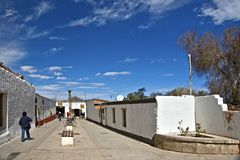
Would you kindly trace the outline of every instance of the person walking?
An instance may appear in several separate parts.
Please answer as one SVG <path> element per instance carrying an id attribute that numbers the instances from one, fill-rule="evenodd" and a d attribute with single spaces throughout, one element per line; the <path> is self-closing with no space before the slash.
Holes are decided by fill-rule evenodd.
<path id="1" fill-rule="evenodd" d="M 58 113 L 58 118 L 60 122 L 61 120 L 62 115 L 60 111 Z"/>
<path id="2" fill-rule="evenodd" d="M 28 117 L 26 112 L 24 111 L 22 114 L 22 116 L 19 121 L 19 125 L 21 126 L 21 140 L 22 142 L 25 141 L 25 133 L 26 131 L 27 139 L 28 140 L 32 139 L 30 137 L 30 133 L 29 131 L 31 127 L 30 121 L 31 123 L 32 121 L 33 120 L 29 117 Z"/>

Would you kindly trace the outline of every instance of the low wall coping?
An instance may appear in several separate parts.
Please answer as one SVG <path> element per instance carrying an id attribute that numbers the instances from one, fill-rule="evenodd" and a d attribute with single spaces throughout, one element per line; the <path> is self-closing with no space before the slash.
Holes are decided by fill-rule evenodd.
<path id="1" fill-rule="evenodd" d="M 202 143 L 215 144 L 240 144 L 240 141 L 236 139 L 229 138 L 215 135 L 210 134 L 202 133 L 202 135 L 207 136 L 209 137 L 197 137 L 185 136 L 181 136 L 174 132 L 175 133 L 161 134 L 157 134 L 157 136 L 162 137 L 166 139 L 178 141 L 185 142 L 190 142 Z M 210 137 L 212 138 L 207 138 Z"/>

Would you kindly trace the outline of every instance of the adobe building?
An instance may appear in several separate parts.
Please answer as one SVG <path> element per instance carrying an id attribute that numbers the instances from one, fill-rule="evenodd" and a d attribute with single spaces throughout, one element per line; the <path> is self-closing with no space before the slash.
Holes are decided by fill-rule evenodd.
<path id="1" fill-rule="evenodd" d="M 34 108 L 35 88 L 31 84 L 24 80 L 22 76 L 12 71 L 7 67 L 0 63 L 0 144 L 5 142 L 12 138 L 17 137 L 20 133 L 20 128 L 18 123 L 23 111 L 27 112 L 28 116 L 32 117 L 33 121 L 35 121 L 34 116 Z"/>
<path id="2" fill-rule="evenodd" d="M 229 111 L 226 104 L 223 103 L 223 99 L 217 95 L 202 96 L 198 97 L 190 96 L 184 95 L 186 96 L 157 96 L 154 98 L 131 101 L 119 101 L 103 103 L 95 103 L 92 101 L 87 102 L 87 119 L 94 122 L 102 125 L 115 131 L 140 140 L 160 148 L 168 150 L 188 153 L 215 154 L 239 154 L 240 138 L 240 111 Z M 197 132 L 197 124 L 199 124 L 204 131 L 205 136 L 202 138 L 191 136 L 191 134 Z M 188 128 L 189 136 L 181 136 L 181 126 L 183 129 Z"/>
<path id="3" fill-rule="evenodd" d="M 63 100 L 61 101 L 57 101 L 56 104 L 56 108 L 57 112 L 61 112 L 65 117 L 67 117 L 67 113 L 70 112 L 70 107 L 72 110 L 72 114 L 73 112 L 74 116 L 80 117 L 80 114 L 83 113 L 85 114 L 85 117 L 83 118 L 86 118 L 86 101 L 82 100 L 71 101 L 70 104 L 68 100 Z"/>
<path id="4" fill-rule="evenodd" d="M 35 122 L 35 126 L 40 126 L 56 118 L 55 116 L 56 114 L 56 101 L 53 99 L 48 98 L 43 96 L 36 93 L 35 96 L 35 104 L 34 108 Z"/>

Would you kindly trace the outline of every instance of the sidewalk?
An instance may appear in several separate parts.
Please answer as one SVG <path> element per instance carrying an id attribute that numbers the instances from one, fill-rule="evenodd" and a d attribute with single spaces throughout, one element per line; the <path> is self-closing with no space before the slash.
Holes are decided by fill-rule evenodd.
<path id="1" fill-rule="evenodd" d="M 131 160 L 135 159 L 136 160 L 153 160 L 157 159 L 168 160 L 176 160 L 174 159 L 183 160 L 203 160 L 207 159 L 226 160 L 237 160 L 237 156 L 211 155 L 207 155 L 189 154 L 166 151 L 156 148 L 144 143 L 135 140 L 119 134 L 110 130 L 104 128 L 88 121 L 77 119 L 77 125 L 74 129 L 74 146 L 70 147 L 65 147 L 61 146 L 61 133 L 64 128 L 63 121 L 59 122 L 58 120 L 55 120 L 46 125 L 39 128 L 33 128 L 31 136 L 35 139 L 21 143 L 20 139 L 16 139 L 9 142 L 0 146 L 0 157 L 9 157 L 9 159 L 22 160 L 82 160 L 80 159 L 89 160 Z"/>

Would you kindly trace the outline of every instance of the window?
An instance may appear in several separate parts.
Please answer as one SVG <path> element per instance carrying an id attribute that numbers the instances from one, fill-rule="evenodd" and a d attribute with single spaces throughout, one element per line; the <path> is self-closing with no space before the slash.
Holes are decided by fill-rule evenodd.
<path id="1" fill-rule="evenodd" d="M 122 109 L 122 123 L 123 127 L 124 127 L 128 126 L 126 124 L 126 108 Z"/>
<path id="2" fill-rule="evenodd" d="M 37 103 L 37 98 L 35 98 L 35 103 Z"/>
<path id="3" fill-rule="evenodd" d="M 112 113 L 113 123 L 115 123 L 115 108 L 112 108 Z"/>
<path id="4" fill-rule="evenodd" d="M 3 125 L 3 94 L 0 94 L 0 127 L 4 126 Z"/>
<path id="5" fill-rule="evenodd" d="M 84 107 L 83 103 L 82 105 L 81 103 L 80 108 L 82 108 L 83 110 Z"/>
<path id="6" fill-rule="evenodd" d="M 58 106 L 62 106 L 63 105 L 62 102 L 58 102 Z"/>
<path id="7" fill-rule="evenodd" d="M 42 100 L 42 104 L 44 105 L 44 100 Z"/>

